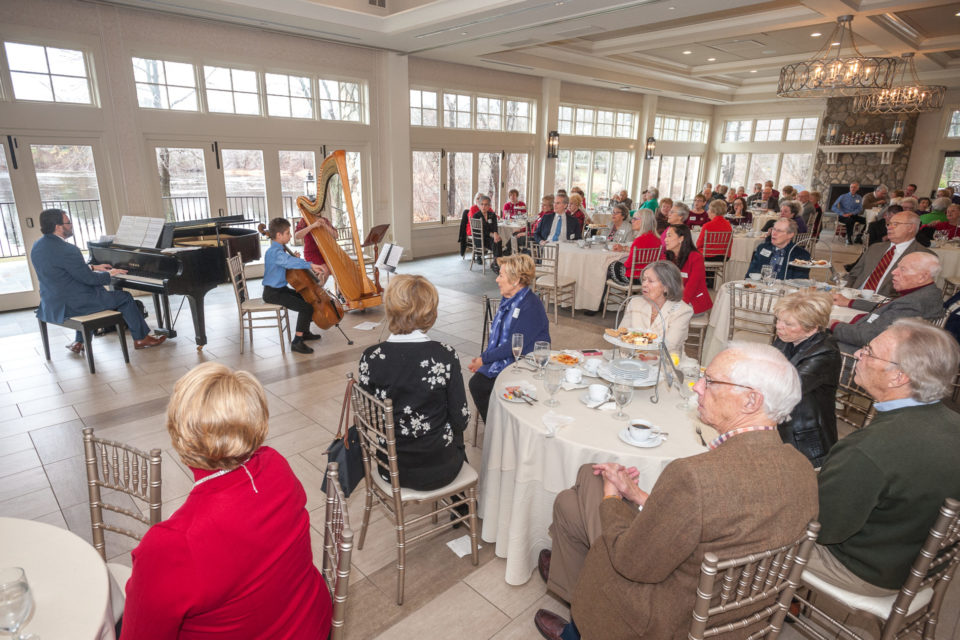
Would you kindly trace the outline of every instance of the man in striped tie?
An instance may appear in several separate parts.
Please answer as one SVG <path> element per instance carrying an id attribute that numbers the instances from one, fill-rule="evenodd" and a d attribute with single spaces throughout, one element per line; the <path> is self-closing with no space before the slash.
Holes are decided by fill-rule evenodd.
<path id="1" fill-rule="evenodd" d="M 896 293 L 892 280 L 892 273 L 904 256 L 917 252 L 933 253 L 915 240 L 920 225 L 919 216 L 910 211 L 901 211 L 890 218 L 887 224 L 887 234 L 890 241 L 872 245 L 851 269 L 846 277 L 846 286 L 861 289 L 872 290 L 886 297 L 894 297 Z"/>

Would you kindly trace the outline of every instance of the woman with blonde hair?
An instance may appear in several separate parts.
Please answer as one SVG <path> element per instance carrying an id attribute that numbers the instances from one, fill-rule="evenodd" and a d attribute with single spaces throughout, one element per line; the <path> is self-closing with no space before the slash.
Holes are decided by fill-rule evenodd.
<path id="1" fill-rule="evenodd" d="M 522 354 L 532 352 L 537 341 L 550 341 L 548 318 L 540 298 L 529 289 L 536 277 L 535 263 L 529 255 L 516 255 L 499 259 L 500 272 L 496 280 L 502 296 L 498 309 L 491 323 L 487 350 L 471 361 L 468 368 L 474 373 L 469 382 L 470 393 L 482 419 L 486 421 L 490 398 L 497 375 L 514 361 L 512 350 L 512 335 L 518 333 L 523 335 Z"/>
<path id="2" fill-rule="evenodd" d="M 121 638 L 326 638 L 330 630 L 332 606 L 328 590 L 313 561 L 306 493 L 284 457 L 269 447 L 261 446 L 269 430 L 266 392 L 252 374 L 211 362 L 197 366 L 177 382 L 167 408 L 167 428 L 174 448 L 196 481 L 184 504 L 165 520 L 151 527 L 133 552 L 133 574 L 127 583 Z"/>
<path id="3" fill-rule="evenodd" d="M 580 193 L 574 192 L 569 195 L 568 212 L 580 222 L 580 227 L 582 231 L 586 229 L 586 225 L 592 223 L 591 219 L 586 214 L 583 209 L 584 198 Z"/>
<path id="4" fill-rule="evenodd" d="M 391 398 L 394 407 L 397 459 L 400 486 L 414 490 L 433 490 L 453 482 L 466 459 L 463 432 L 468 424 L 469 416 L 459 358 L 452 347 L 429 338 L 426 332 L 434 325 L 437 317 L 438 295 L 435 287 L 423 276 L 403 274 L 393 277 L 384 294 L 384 304 L 390 335 L 386 341 L 365 349 L 359 363 L 358 382 L 363 389 L 382 399 Z"/>
<path id="5" fill-rule="evenodd" d="M 790 419 L 781 423 L 778 428 L 783 441 L 794 446 L 810 460 L 814 467 L 819 467 L 838 438 L 835 411 L 835 398 L 841 369 L 842 357 L 836 340 L 828 330 L 833 302 L 829 293 L 801 290 L 781 298 L 774 307 L 776 318 L 776 337 L 773 346 L 782 352 L 798 371 L 801 383 L 802 399 L 793 409 Z"/>

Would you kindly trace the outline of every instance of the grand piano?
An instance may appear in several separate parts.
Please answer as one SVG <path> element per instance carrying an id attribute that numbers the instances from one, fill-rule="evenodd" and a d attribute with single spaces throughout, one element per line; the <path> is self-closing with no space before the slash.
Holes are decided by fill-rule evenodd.
<path id="1" fill-rule="evenodd" d="M 131 289 L 153 293 L 158 328 L 157 332 L 176 337 L 169 305 L 169 295 L 185 295 L 190 305 L 198 351 L 207 343 L 204 312 L 204 295 L 218 285 L 230 281 L 226 258 L 239 253 L 244 263 L 257 260 L 261 257 L 260 234 L 256 230 L 237 226 L 256 222 L 241 215 L 165 223 L 156 248 L 131 247 L 108 243 L 88 242 L 90 264 L 109 264 L 129 273 L 113 277 L 112 284 L 115 289 Z"/>

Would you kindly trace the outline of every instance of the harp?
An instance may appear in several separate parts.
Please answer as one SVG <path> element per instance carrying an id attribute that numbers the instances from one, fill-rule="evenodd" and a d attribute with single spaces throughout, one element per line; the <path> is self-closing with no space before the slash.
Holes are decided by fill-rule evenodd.
<path id="1" fill-rule="evenodd" d="M 345 300 L 344 307 L 353 310 L 377 306 L 382 303 L 382 288 L 370 280 L 367 274 L 349 186 L 345 150 L 336 150 L 324 160 L 318 172 L 316 200 L 301 196 L 297 198 L 297 205 L 308 224 L 312 224 L 324 210 L 331 211 L 336 208 L 329 202 L 333 179 L 339 176 L 346 216 L 349 220 L 356 259 L 343 250 L 336 240 L 320 229 L 312 229 L 311 233 Z"/>

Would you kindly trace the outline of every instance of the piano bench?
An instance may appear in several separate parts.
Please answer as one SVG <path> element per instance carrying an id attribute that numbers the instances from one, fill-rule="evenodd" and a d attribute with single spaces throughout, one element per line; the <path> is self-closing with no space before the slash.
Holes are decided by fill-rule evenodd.
<path id="1" fill-rule="evenodd" d="M 92 350 L 92 340 L 94 331 L 103 328 L 115 326 L 117 330 L 124 359 L 126 363 L 130 363 L 126 337 L 126 325 L 119 311 L 111 310 L 106 310 L 86 315 L 70 317 L 59 323 L 53 323 L 81 332 L 84 349 L 90 373 L 95 375 L 95 368 Z M 51 360 L 47 327 L 48 323 L 38 318 L 40 332 L 46 359 Z"/>

